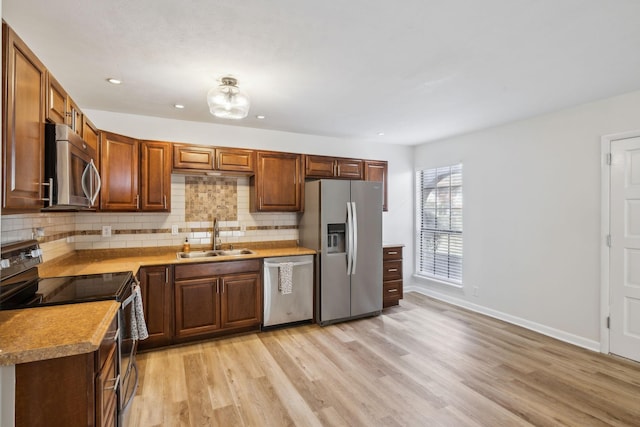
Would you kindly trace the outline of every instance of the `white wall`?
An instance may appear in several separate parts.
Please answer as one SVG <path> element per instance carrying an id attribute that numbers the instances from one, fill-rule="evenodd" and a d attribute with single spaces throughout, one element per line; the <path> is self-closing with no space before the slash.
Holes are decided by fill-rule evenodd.
<path id="1" fill-rule="evenodd" d="M 415 154 L 415 168 L 442 166 L 462 162 L 464 185 L 464 243 L 463 290 L 458 290 L 428 281 L 414 279 L 415 288 L 448 300 L 540 331 L 595 350 L 599 349 L 600 315 L 600 181 L 602 162 L 600 151 L 600 138 L 604 135 L 640 129 L 640 91 L 638 91 L 550 114 L 416 147 Z M 473 296 L 473 287 L 478 287 L 478 297 Z"/>
<path id="2" fill-rule="evenodd" d="M 389 173 L 388 187 L 389 211 L 383 214 L 383 240 L 388 243 L 405 244 L 405 280 L 409 280 L 413 267 L 413 147 L 397 145 L 355 142 L 345 138 L 333 138 L 208 123 L 191 122 L 125 114 L 83 108 L 84 113 L 101 129 L 141 139 L 160 140 L 197 144 L 248 148 L 311 154 L 317 154 L 388 161 Z"/>

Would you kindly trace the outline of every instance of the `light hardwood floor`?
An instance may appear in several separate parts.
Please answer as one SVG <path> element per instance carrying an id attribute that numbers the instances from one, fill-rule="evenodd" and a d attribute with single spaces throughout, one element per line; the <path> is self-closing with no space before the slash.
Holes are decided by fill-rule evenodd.
<path id="1" fill-rule="evenodd" d="M 640 364 L 582 349 L 506 323 L 445 304 L 415 293 L 407 293 L 400 306 L 385 310 L 381 316 L 323 327 L 312 325 L 247 335 L 145 353 L 138 356 L 141 380 L 137 395 L 127 414 L 128 426 L 527 426 L 640 426 Z"/>

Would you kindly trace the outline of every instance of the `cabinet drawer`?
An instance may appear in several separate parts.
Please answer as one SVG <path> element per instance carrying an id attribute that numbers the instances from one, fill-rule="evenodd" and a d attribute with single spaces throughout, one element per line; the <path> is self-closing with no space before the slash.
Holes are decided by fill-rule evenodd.
<path id="1" fill-rule="evenodd" d="M 402 279 L 402 260 L 394 260 L 390 261 L 383 261 L 383 281 Z"/>
<path id="2" fill-rule="evenodd" d="M 385 281 L 383 284 L 383 298 L 402 298 L 403 292 L 403 280 L 394 280 L 392 281 Z"/>
<path id="3" fill-rule="evenodd" d="M 402 259 L 402 247 L 385 247 L 387 248 L 383 248 L 383 259 L 384 261 L 391 260 Z"/>
<path id="4" fill-rule="evenodd" d="M 256 271 L 260 271 L 260 259 L 252 259 L 251 260 L 203 263 L 176 265 L 174 271 L 176 280 L 181 280 L 206 277 L 217 276 L 227 274 L 251 272 Z"/>

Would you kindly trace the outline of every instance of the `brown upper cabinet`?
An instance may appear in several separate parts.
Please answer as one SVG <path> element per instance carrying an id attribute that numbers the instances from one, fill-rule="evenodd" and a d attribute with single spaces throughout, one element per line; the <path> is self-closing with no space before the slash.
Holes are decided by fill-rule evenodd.
<path id="1" fill-rule="evenodd" d="M 277 152 L 258 151 L 256 161 L 256 174 L 250 178 L 250 211 L 276 212 L 299 212 L 303 210 L 303 183 L 302 156 L 298 154 Z"/>
<path id="2" fill-rule="evenodd" d="M 305 155 L 305 178 L 340 178 L 347 179 L 362 180 L 364 175 L 363 170 L 363 160 L 323 156 L 309 155 Z"/>
<path id="3" fill-rule="evenodd" d="M 140 144 L 138 140 L 113 133 L 104 132 L 101 137 L 100 167 L 102 184 L 100 195 L 100 209 L 106 211 L 137 211 L 140 207 L 139 180 L 139 150 Z"/>
<path id="4" fill-rule="evenodd" d="M 98 152 L 99 148 L 99 136 L 100 134 L 98 128 L 88 119 L 86 115 L 83 115 L 82 120 L 82 132 L 81 136 L 83 140 L 97 152 Z"/>
<path id="5" fill-rule="evenodd" d="M 171 190 L 171 144 L 166 142 L 146 141 L 141 141 L 121 135 L 103 132 L 101 139 L 101 175 L 102 183 L 100 208 L 104 211 L 170 211 Z"/>
<path id="6" fill-rule="evenodd" d="M 255 152 L 252 150 L 232 148 L 203 146 L 187 144 L 173 144 L 173 165 L 172 172 L 177 173 L 198 174 L 203 173 L 205 174 L 218 171 L 246 174 L 251 174 L 254 172 Z"/>
<path id="7" fill-rule="evenodd" d="M 83 137 L 83 113 L 77 105 L 51 73 L 47 71 L 46 76 L 46 100 L 45 117 L 49 122 L 68 125 L 79 136 Z"/>
<path id="8" fill-rule="evenodd" d="M 149 141 L 142 141 L 141 146 L 141 162 L 140 166 L 141 174 L 141 210 L 146 211 L 156 211 L 171 212 L 171 144 L 167 142 Z"/>
<path id="9" fill-rule="evenodd" d="M 43 207 L 44 149 L 44 116 L 46 97 L 46 68 L 20 38 L 3 21 L 2 28 L 3 52 L 2 84 L 3 98 L 2 167 L 4 188 L 2 201 L 3 213 L 31 212 L 38 211 Z"/>
<path id="10" fill-rule="evenodd" d="M 255 153 L 253 150 L 217 147 L 216 150 L 217 169 L 221 171 L 248 173 L 254 173 Z"/>
<path id="11" fill-rule="evenodd" d="M 387 194 L 388 170 L 388 165 L 386 161 L 376 161 L 364 160 L 364 179 L 368 181 L 374 181 L 383 183 L 383 211 L 388 211 L 388 198 Z"/>
<path id="12" fill-rule="evenodd" d="M 60 124 L 67 124 L 66 115 L 68 108 L 68 94 L 53 76 L 47 71 L 46 76 L 47 93 L 46 118 L 49 122 Z"/>

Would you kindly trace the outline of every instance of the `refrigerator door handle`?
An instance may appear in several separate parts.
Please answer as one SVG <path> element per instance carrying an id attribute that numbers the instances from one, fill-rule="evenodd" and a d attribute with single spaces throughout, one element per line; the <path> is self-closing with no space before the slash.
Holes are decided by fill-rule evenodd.
<path id="1" fill-rule="evenodd" d="M 347 275 L 351 275 L 352 266 L 353 238 L 353 219 L 352 214 L 351 203 L 347 201 L 347 249 L 346 253 L 347 259 Z"/>
<path id="2" fill-rule="evenodd" d="M 356 274 L 356 268 L 358 252 L 358 218 L 356 208 L 356 203 L 351 201 L 352 207 L 352 242 L 353 246 L 352 255 L 352 265 L 351 274 L 354 275 Z"/>

